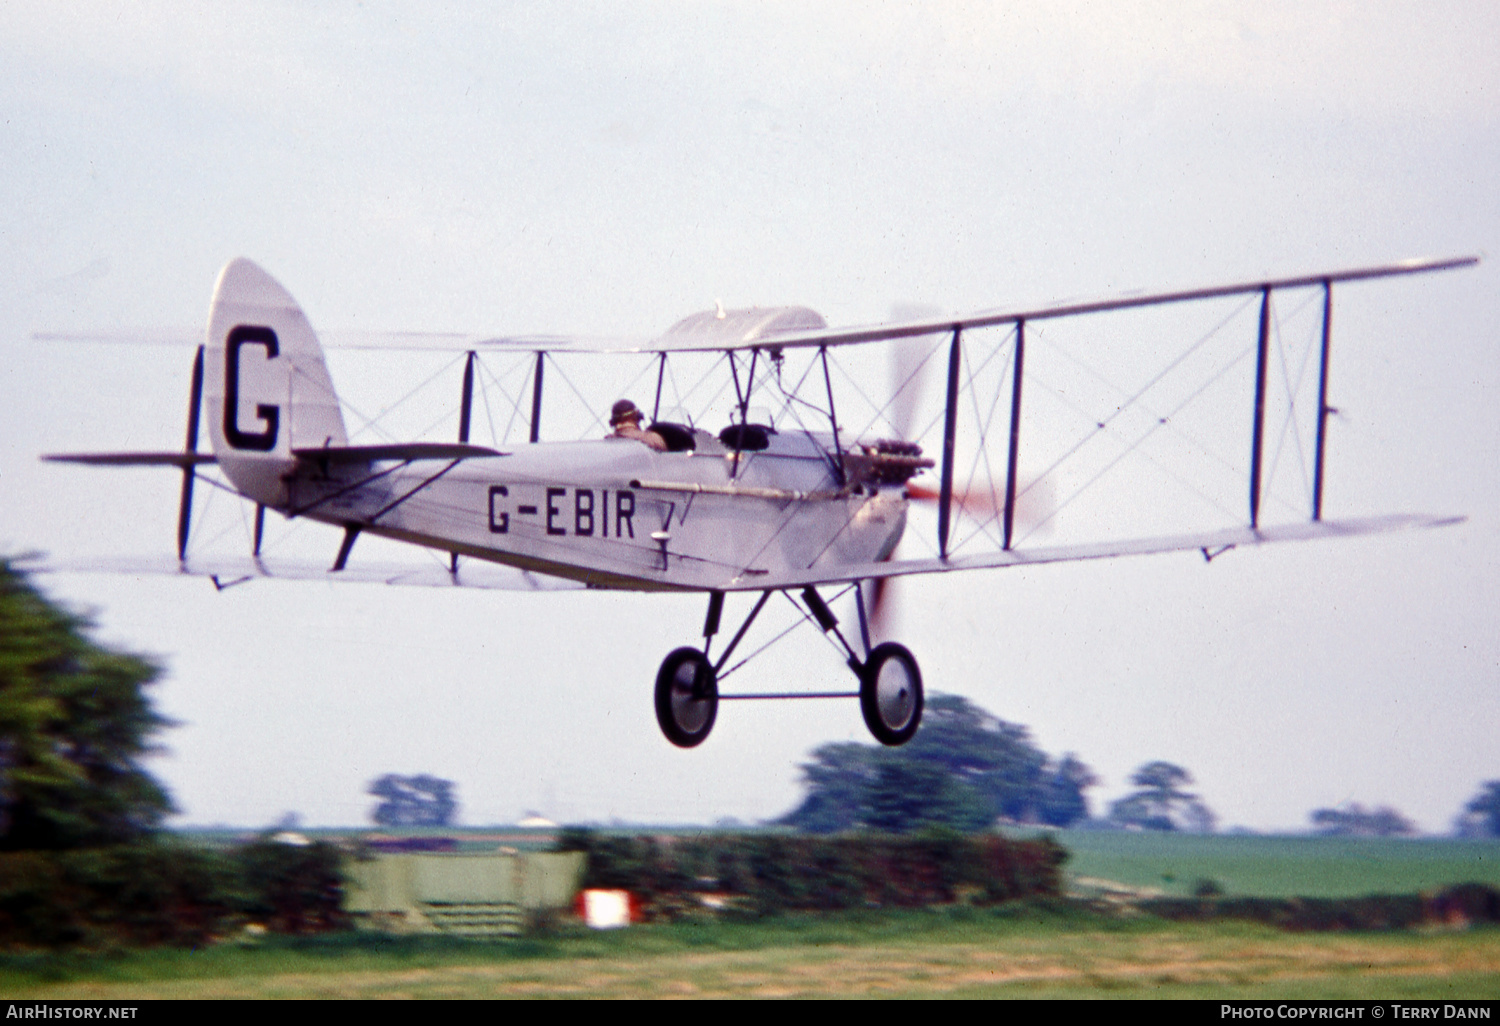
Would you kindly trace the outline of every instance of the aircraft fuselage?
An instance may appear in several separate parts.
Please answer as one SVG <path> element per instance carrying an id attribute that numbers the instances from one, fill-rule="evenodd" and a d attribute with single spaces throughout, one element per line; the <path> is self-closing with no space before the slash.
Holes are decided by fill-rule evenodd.
<path id="1" fill-rule="evenodd" d="M 521 445 L 506 455 L 450 461 L 341 465 L 326 473 L 304 462 L 286 482 L 288 503 L 281 512 L 348 526 L 442 550 L 580 580 L 599 587 L 645 590 L 756 589 L 758 579 L 786 571 L 880 560 L 891 554 L 905 526 L 907 499 L 902 485 L 840 486 L 830 459 L 831 439 L 807 433 L 772 434 L 766 450 L 733 451 L 705 432 L 696 431 L 693 451 L 659 452 L 627 439 Z"/>

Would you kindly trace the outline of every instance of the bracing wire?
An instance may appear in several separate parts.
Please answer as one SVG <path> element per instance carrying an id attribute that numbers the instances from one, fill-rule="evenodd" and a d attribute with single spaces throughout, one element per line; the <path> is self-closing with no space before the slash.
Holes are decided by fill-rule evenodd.
<path id="1" fill-rule="evenodd" d="M 1297 396 L 1301 393 L 1302 385 L 1311 356 L 1316 347 L 1311 340 L 1304 349 L 1302 359 L 1296 374 L 1295 383 L 1290 377 L 1284 333 L 1282 329 L 1283 320 L 1278 312 L 1276 324 L 1276 334 L 1277 350 L 1288 407 L 1286 417 L 1280 430 L 1267 477 L 1268 483 L 1276 480 L 1276 471 L 1288 434 L 1292 436 L 1294 451 L 1297 457 L 1305 497 L 1311 499 L 1312 487 L 1307 465 L 1305 451 L 1297 421 Z M 1284 320 L 1291 321 L 1318 295 L 1314 293 L 1298 307 L 1288 314 Z M 1292 506 L 1273 495 L 1279 504 Z"/>
<path id="2" fill-rule="evenodd" d="M 1252 344 L 1224 366 L 1164 417 L 1157 418 L 1145 432 L 1102 469 L 1077 489 L 1064 501 L 1058 504 L 1047 517 L 1042 519 L 1021 538 L 1022 542 L 1053 519 L 1119 463 L 1132 453 L 1159 429 L 1168 425 L 1172 417 L 1184 409 L 1221 378 L 1255 351 L 1256 346 Z M 1145 458 L 1179 483 L 1231 517 L 1234 513 L 1190 483 L 1185 481 L 1164 467 L 1148 454 L 1143 454 Z M 1056 462 L 1047 473 L 1056 467 Z"/>
<path id="3" fill-rule="evenodd" d="M 363 426 L 355 432 L 355 436 L 364 431 L 374 430 L 388 440 L 394 440 L 395 436 L 385 428 L 382 422 L 389 415 L 427 387 L 435 380 L 443 375 L 452 367 L 465 358 L 466 354 L 457 356 L 440 367 L 433 373 L 393 402 L 385 407 L 373 417 L 368 417 L 341 399 L 339 404 L 364 422 Z"/>

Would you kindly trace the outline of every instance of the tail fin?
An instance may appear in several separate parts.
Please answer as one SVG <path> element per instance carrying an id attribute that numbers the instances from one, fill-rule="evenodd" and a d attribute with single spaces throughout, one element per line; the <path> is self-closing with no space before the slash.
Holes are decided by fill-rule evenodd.
<path id="1" fill-rule="evenodd" d="M 347 445 L 347 438 L 339 406 L 317 337 L 304 314 L 287 291 L 255 263 L 241 258 L 230 262 L 220 274 L 210 312 L 207 341 L 206 398 L 212 445 L 220 467 L 241 493 L 264 505 L 282 509 L 288 504 L 284 477 L 295 464 L 292 449 Z"/>

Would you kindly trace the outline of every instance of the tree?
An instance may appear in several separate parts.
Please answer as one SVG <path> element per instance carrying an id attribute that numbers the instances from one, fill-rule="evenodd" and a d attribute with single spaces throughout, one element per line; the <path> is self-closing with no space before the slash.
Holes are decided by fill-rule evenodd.
<path id="1" fill-rule="evenodd" d="M 1500 837 L 1500 780 L 1492 780 L 1484 783 L 1479 794 L 1466 804 L 1464 816 L 1460 819 L 1460 827 L 1463 832 L 1477 836 Z"/>
<path id="2" fill-rule="evenodd" d="M 451 824 L 458 805 L 453 795 L 455 786 L 452 782 L 428 775 L 406 776 L 387 774 L 371 784 L 367 792 L 383 799 L 372 812 L 374 822 L 383 826 L 447 826 Z"/>
<path id="3" fill-rule="evenodd" d="M 1162 760 L 1142 765 L 1131 777 L 1131 783 L 1139 789 L 1111 805 L 1110 818 L 1120 824 L 1149 830 L 1211 833 L 1216 818 L 1197 795 L 1186 792 L 1184 788 L 1193 782 L 1190 772 L 1181 767 Z"/>
<path id="4" fill-rule="evenodd" d="M 1098 777 L 1072 753 L 1067 753 L 1047 775 L 1043 783 L 1042 797 L 1037 808 L 1038 818 L 1042 823 L 1054 826 L 1067 826 L 1087 818 L 1089 812 L 1085 790 L 1099 783 Z"/>
<path id="5" fill-rule="evenodd" d="M 1084 790 L 1096 782 L 1092 772 L 1071 754 L 1055 764 L 1031 742 L 1027 728 L 1002 721 L 960 696 L 933 695 L 927 703 L 922 728 L 909 744 L 895 748 L 844 742 L 821 745 L 801 767 L 806 794 L 801 804 L 780 821 L 806 831 L 821 833 L 867 828 L 901 833 L 936 826 L 968 831 L 987 827 L 999 819 L 1064 826 L 1088 815 Z"/>
<path id="6" fill-rule="evenodd" d="M 161 670 L 144 658 L 99 647 L 85 636 L 90 622 L 50 604 L 8 561 L 0 560 L 0 850 L 63 849 L 125 843 L 146 837 L 172 809 L 167 793 L 138 763 L 151 749 L 148 738 L 169 723 L 153 710 L 143 689 L 157 678 Z"/>
<path id="7" fill-rule="evenodd" d="M 1335 808 L 1315 809 L 1309 816 L 1319 833 L 1328 836 L 1355 836 L 1376 837 L 1409 836 L 1416 833 L 1416 826 L 1393 808 L 1386 806 L 1373 810 L 1366 810 L 1356 802 Z"/>
<path id="8" fill-rule="evenodd" d="M 833 833 L 852 829 L 857 826 L 867 805 L 865 793 L 875 776 L 879 749 L 873 746 L 851 742 L 831 742 L 813 750 L 811 761 L 800 766 L 807 794 L 801 804 L 780 821 L 811 833 Z"/>
<path id="9" fill-rule="evenodd" d="M 889 751 L 938 767 L 948 776 L 977 790 L 989 804 L 988 823 L 1000 817 L 1017 821 L 1034 821 L 1046 773 L 1048 757 L 1033 745 L 1026 727 L 1003 721 L 958 695 L 935 695 L 924 711 L 923 729 L 903 748 Z"/>
<path id="10" fill-rule="evenodd" d="M 858 810 L 860 823 L 870 829 L 893 833 L 907 833 L 931 827 L 943 827 L 964 831 L 974 831 L 986 828 L 994 822 L 991 804 L 973 784 L 944 771 L 940 765 L 915 759 L 878 759 L 874 777 L 860 793 Z"/>

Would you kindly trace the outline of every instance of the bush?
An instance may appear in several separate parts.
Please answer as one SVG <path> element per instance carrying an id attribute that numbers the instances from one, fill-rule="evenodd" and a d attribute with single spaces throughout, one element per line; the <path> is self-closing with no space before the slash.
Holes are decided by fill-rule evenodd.
<path id="1" fill-rule="evenodd" d="M 241 902 L 234 867 L 223 856 L 178 845 L 140 844 L 57 852 L 16 852 L 0 854 L 0 944 L 10 947 L 47 947 L 173 944 L 199 944 L 233 925 Z"/>
<path id="2" fill-rule="evenodd" d="M 603 836 L 571 829 L 559 838 L 559 848 L 588 852 L 584 887 L 627 889 L 637 896 L 647 919 L 670 919 L 688 911 L 705 909 L 702 895 L 745 913 L 761 915 L 782 911 L 821 911 L 873 906 L 917 907 L 967 901 L 987 903 L 1060 894 L 1064 849 L 1049 839 L 1015 841 L 991 835 L 932 834 L 915 838 L 880 835 L 829 837 L 771 835 L 703 835 L 692 837 Z"/>
<path id="3" fill-rule="evenodd" d="M 335 847 L 322 843 L 301 847 L 258 841 L 224 853 L 171 843 L 150 843 L 60 851 L 0 852 L 0 948 L 61 947 L 103 948 L 121 946 L 196 945 L 229 935 L 249 922 L 258 922 L 275 932 L 305 934 L 339 929 L 346 925 L 342 904 L 341 855 Z"/>
<path id="4" fill-rule="evenodd" d="M 341 908 L 343 899 L 342 854 L 334 845 L 322 842 L 299 846 L 262 839 L 240 847 L 233 854 L 246 896 L 241 908 L 244 914 L 275 932 L 293 934 L 321 933 L 346 928 L 349 920 Z"/>
<path id="5" fill-rule="evenodd" d="M 1423 925 L 1464 925 L 1474 922 L 1500 922 L 1500 892 L 1481 883 L 1459 884 L 1430 895 L 1378 894 L 1345 898 L 1301 898 L 1209 897 L 1198 900 L 1181 898 L 1161 898 L 1140 903 L 1141 910 L 1170 920 L 1205 921 L 1223 919 L 1249 920 L 1294 931 L 1361 931 L 1407 929 Z"/>

